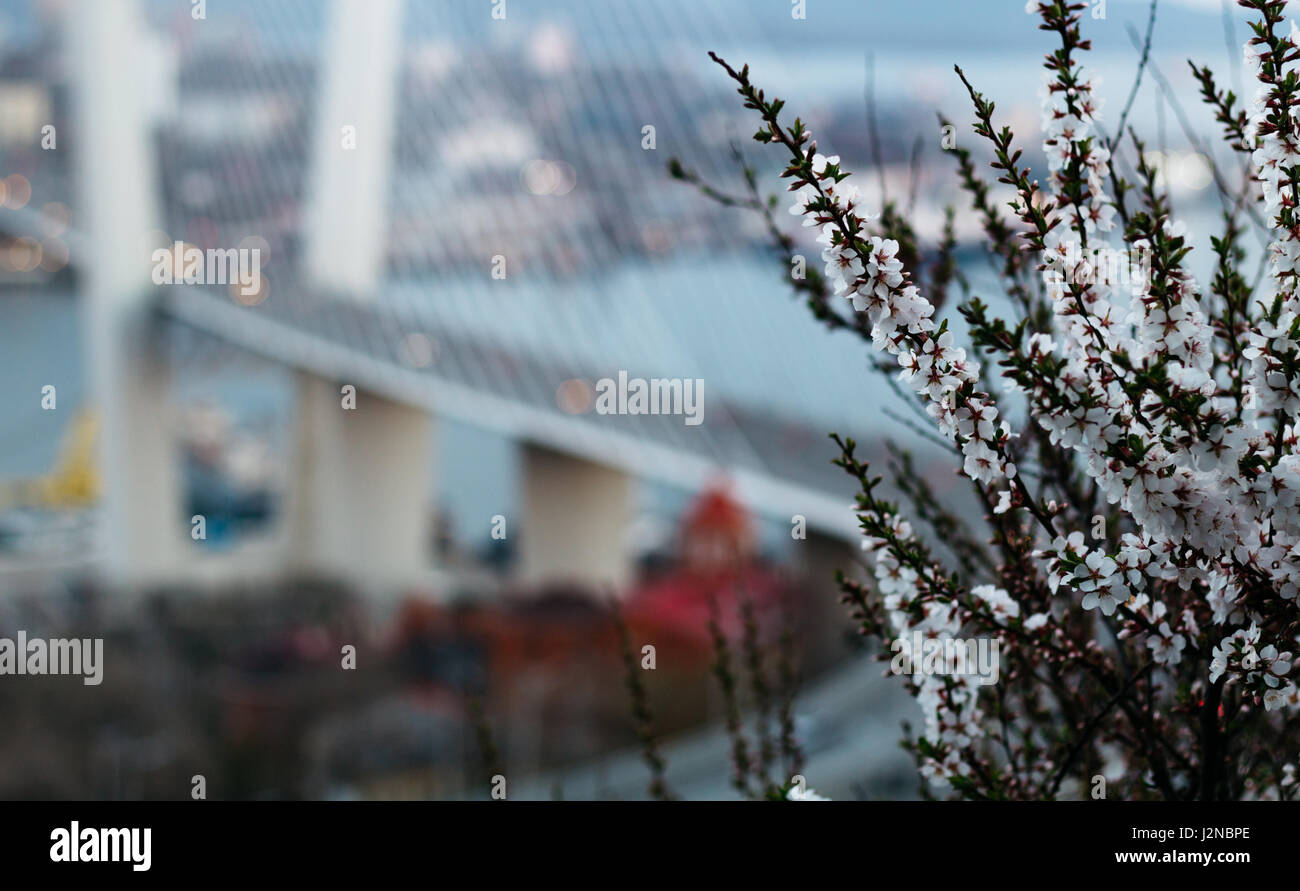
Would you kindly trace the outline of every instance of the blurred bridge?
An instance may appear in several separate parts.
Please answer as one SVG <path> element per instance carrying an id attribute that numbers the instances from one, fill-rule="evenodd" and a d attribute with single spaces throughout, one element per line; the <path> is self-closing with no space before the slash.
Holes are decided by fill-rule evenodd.
<path id="1" fill-rule="evenodd" d="M 272 562 L 275 570 L 314 570 L 400 587 L 427 575 L 431 444 L 441 417 L 501 432 L 521 443 L 523 477 L 522 574 L 528 580 L 565 578 L 618 585 L 628 578 L 627 541 L 634 479 L 658 480 L 689 489 L 725 473 L 748 505 L 773 518 L 805 517 L 812 534 L 835 549 L 856 538 L 847 481 L 831 464 L 827 430 L 846 431 L 845 416 L 873 420 L 886 400 L 867 390 L 860 345 L 826 336 L 782 286 L 779 262 L 755 263 L 753 224 L 667 180 L 665 161 L 679 154 L 716 179 L 735 179 L 726 144 L 750 127 L 721 82 L 703 88 L 693 40 L 760 27 L 683 0 L 675 16 L 664 4 L 608 4 L 568 29 L 540 20 L 538 6 L 511 0 L 506 20 L 444 2 L 404 4 L 399 0 L 296 1 L 252 11 L 260 30 L 243 49 L 205 42 L 204 22 L 165 17 L 179 52 L 160 47 L 146 20 L 162 3 L 97 0 L 66 16 L 71 155 L 77 187 L 70 253 L 85 300 L 93 400 L 101 409 L 105 557 L 120 580 L 152 584 L 178 577 L 190 520 L 182 516 L 167 392 L 170 365 L 209 337 L 280 363 L 297 371 L 296 441 L 286 535 Z M 703 380 L 703 424 L 689 426 L 680 415 L 607 415 L 594 412 L 593 384 L 624 371 L 631 377 Z M 258 250 L 261 280 L 253 289 L 222 283 L 157 284 L 155 252 L 176 242 L 204 249 Z M 651 52 L 643 32 L 668 27 L 674 33 L 656 40 Z"/>

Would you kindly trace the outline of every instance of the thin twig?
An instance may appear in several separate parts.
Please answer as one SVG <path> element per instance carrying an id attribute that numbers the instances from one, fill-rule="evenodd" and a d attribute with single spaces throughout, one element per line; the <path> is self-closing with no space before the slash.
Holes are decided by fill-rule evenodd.
<path id="1" fill-rule="evenodd" d="M 1148 64 L 1156 16 L 1157 0 L 1151 0 L 1149 11 L 1146 34 L 1142 47 L 1142 51 L 1135 77 L 1127 100 L 1118 122 L 1115 133 L 1109 142 L 1108 148 L 1113 156 L 1116 147 L 1124 132 L 1126 122 L 1139 90 L 1145 68 Z"/>

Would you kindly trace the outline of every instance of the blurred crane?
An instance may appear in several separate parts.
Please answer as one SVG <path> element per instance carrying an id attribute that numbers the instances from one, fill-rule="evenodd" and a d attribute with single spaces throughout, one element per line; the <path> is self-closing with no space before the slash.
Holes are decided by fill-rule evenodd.
<path id="1" fill-rule="evenodd" d="M 99 497 L 100 481 L 96 468 L 94 451 L 98 422 L 94 413 L 83 409 L 77 413 L 65 434 L 58 459 L 50 472 L 32 477 L 11 479 L 0 481 L 0 510 L 19 508 L 80 509 L 93 505 Z"/>

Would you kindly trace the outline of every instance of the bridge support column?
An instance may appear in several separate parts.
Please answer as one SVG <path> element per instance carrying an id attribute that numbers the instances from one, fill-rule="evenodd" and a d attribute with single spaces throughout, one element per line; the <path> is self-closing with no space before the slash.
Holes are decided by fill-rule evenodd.
<path id="1" fill-rule="evenodd" d="M 612 586 L 619 592 L 632 579 L 627 538 L 633 511 L 633 479 L 623 471 L 531 444 L 523 444 L 523 513 L 521 578 L 527 583 L 574 581 L 593 586 Z"/>
<path id="2" fill-rule="evenodd" d="M 299 374 L 294 473 L 288 511 L 291 567 L 298 572 L 340 578 L 382 593 L 392 593 L 408 587 L 428 583 L 431 577 L 430 492 L 434 420 L 427 411 L 391 401 L 365 391 L 355 392 L 355 408 L 346 408 L 342 385 L 304 372 Z"/>

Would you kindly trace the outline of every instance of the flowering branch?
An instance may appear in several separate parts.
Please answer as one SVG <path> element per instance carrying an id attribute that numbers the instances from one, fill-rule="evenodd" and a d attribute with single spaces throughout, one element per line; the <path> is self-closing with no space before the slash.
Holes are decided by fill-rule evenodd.
<path id="1" fill-rule="evenodd" d="M 1149 58 L 1154 2 L 1135 84 L 1113 136 L 1105 137 L 1093 79 L 1079 61 L 1091 49 L 1079 26 L 1083 2 L 1031 0 L 1027 9 L 1058 44 L 1045 56 L 1042 127 L 1048 175 L 1034 179 L 1010 129 L 993 124 L 994 106 L 955 68 L 974 105 L 974 130 L 992 149 L 991 169 L 1015 192 L 1010 219 L 996 209 L 969 148 L 953 149 L 958 177 L 981 223 L 1003 285 L 1022 317 L 1007 324 L 975 295 L 958 307 L 985 365 L 968 355 L 939 311 L 951 281 L 960 280 L 950 211 L 924 296 L 918 282 L 923 250 L 908 220 L 890 203 L 872 215 L 838 156 L 822 154 L 803 121 L 781 122 L 784 103 L 752 85 L 748 73 L 711 54 L 762 121 L 755 140 L 784 148 L 793 214 L 818 233 L 825 273 L 802 289 L 818 319 L 867 339 L 953 450 L 982 510 L 989 548 L 965 533 L 965 520 L 938 503 L 904 457 L 891 464 L 893 483 L 943 543 L 954 564 L 946 566 L 855 455 L 855 443 L 837 436 L 841 465 L 860 487 L 855 509 L 875 575 L 871 585 L 836 576 L 855 622 L 897 658 L 918 656 L 916 640 L 948 644 L 978 633 L 999 646 L 1005 665 L 995 682 L 961 673 L 901 672 L 925 714 L 925 727 L 908 742 L 924 778 L 969 798 L 1043 798 L 1085 794 L 1103 776 L 1130 798 L 1293 797 L 1300 713 L 1292 656 L 1300 631 L 1300 456 L 1297 452 L 1300 383 L 1300 33 L 1282 34 L 1282 0 L 1239 0 L 1258 14 L 1245 56 L 1260 86 L 1248 107 L 1218 89 L 1208 68 L 1191 68 L 1231 147 L 1249 155 L 1251 180 L 1224 208 L 1224 231 L 1211 239 L 1215 273 L 1205 291 L 1186 269 L 1193 242 L 1158 185 L 1158 168 L 1131 129 L 1137 184 L 1128 184 L 1111 165 L 1144 70 L 1165 86 Z M 1243 212 L 1269 233 L 1269 276 L 1258 286 L 1246 282 L 1238 216 Z M 797 241 L 782 231 L 745 165 L 749 198 L 736 203 L 762 213 L 784 258 L 797 254 Z M 998 376 L 1023 403 L 1025 433 L 1016 433 L 999 403 Z M 1130 280 L 1116 280 L 1115 254 Z"/>

